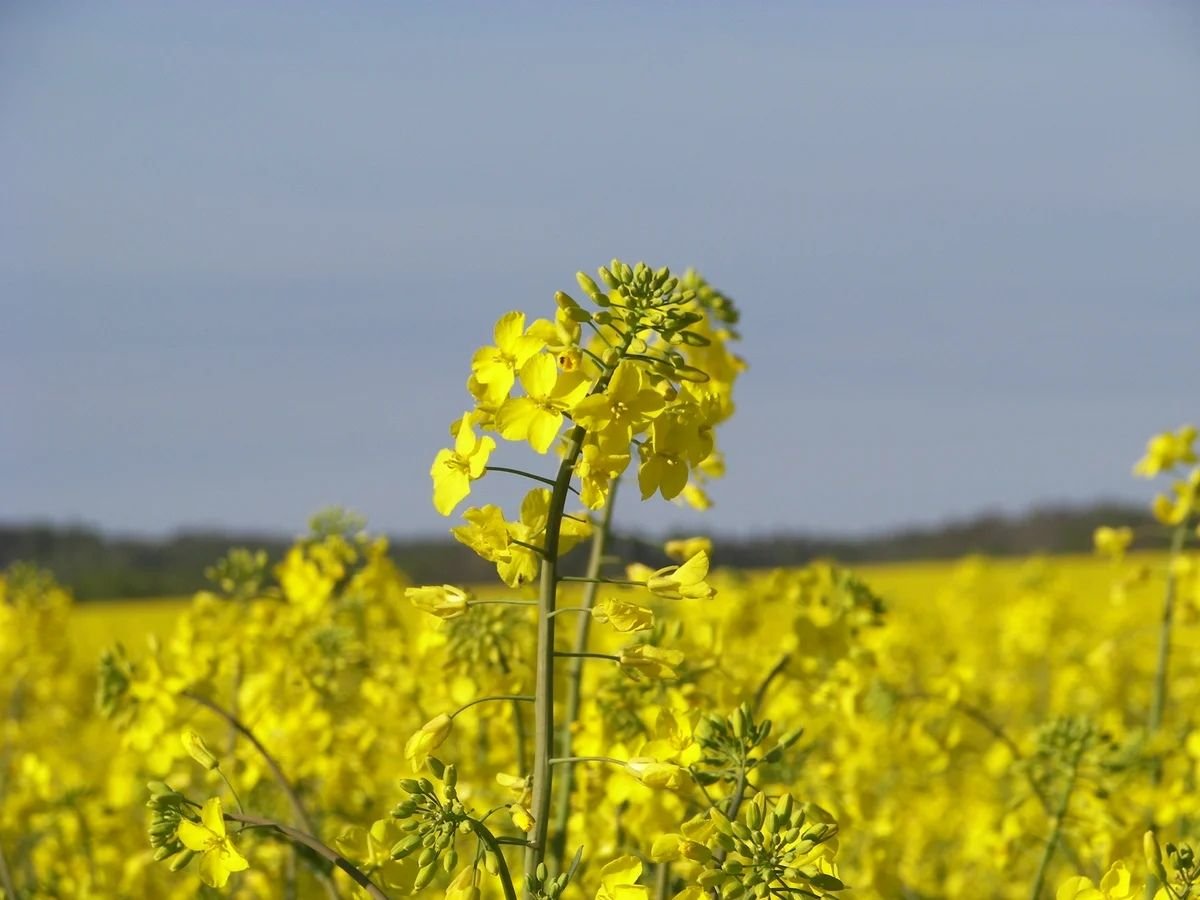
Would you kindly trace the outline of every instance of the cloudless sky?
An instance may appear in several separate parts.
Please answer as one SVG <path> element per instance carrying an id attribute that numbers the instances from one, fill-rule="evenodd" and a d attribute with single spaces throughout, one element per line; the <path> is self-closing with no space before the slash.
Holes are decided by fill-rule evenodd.
<path id="1" fill-rule="evenodd" d="M 738 412 L 719 435 L 729 466 L 708 515 L 624 495 L 617 518 L 626 526 L 756 532 L 784 529 L 860 531 L 1048 501 L 1151 496 L 1129 471 L 1150 433 L 1200 418 L 1200 22 L 1193 5 L 1159 1 L 876 3 L 6 3 L 0 6 L 0 520 L 47 518 L 144 533 L 211 524 L 295 532 L 323 504 L 350 505 L 383 531 L 427 534 L 449 526 L 431 507 L 428 464 L 465 407 L 470 355 L 508 308 L 548 316 L 554 292 L 613 256 L 699 270 L 740 303 L 748 371 L 737 387 Z M 473 499 L 511 503 L 520 487 L 499 474 L 480 483 Z M 495 461 L 530 462 L 507 448 Z"/>

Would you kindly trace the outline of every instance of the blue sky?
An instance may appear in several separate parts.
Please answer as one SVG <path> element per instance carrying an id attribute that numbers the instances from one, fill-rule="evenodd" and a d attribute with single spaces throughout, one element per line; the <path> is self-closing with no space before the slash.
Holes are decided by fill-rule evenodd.
<path id="1" fill-rule="evenodd" d="M 625 496 L 618 517 L 626 527 L 753 532 L 799 529 L 860 531 L 1051 501 L 1150 496 L 1128 473 L 1149 433 L 1200 418 L 1200 17 L 1186 3 L 1089 1 L 1052 3 L 268 4 L 5 4 L 0 23 L 0 519 L 50 518 L 143 533 L 214 524 L 295 532 L 323 504 L 348 504 L 386 531 L 429 534 L 450 525 L 430 507 L 428 464 L 468 400 L 463 386 L 472 352 L 508 308 L 546 315 L 554 292 L 613 256 L 700 269 L 741 304 L 747 373 L 739 386 L 738 412 L 721 435 L 730 470 L 708 515 Z M 518 486 L 486 479 L 480 496 L 510 503 Z"/>

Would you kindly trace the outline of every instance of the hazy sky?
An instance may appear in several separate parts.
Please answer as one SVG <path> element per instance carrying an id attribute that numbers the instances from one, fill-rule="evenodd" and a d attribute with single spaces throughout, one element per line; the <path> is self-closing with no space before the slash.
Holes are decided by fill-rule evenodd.
<path id="1" fill-rule="evenodd" d="M 212 523 L 296 532 L 320 505 L 348 504 L 381 529 L 412 534 L 449 526 L 430 506 L 428 463 L 465 407 L 470 355 L 508 308 L 548 315 L 554 291 L 614 256 L 700 270 L 741 304 L 747 373 L 738 386 L 738 412 L 720 435 L 730 470 L 706 516 L 624 495 L 621 524 L 749 532 L 783 528 L 857 531 L 1050 501 L 1151 495 L 1128 471 L 1150 432 L 1200 419 L 1200 19 L 1191 5 L 1149 1 L 485 4 L 5 3 L 0 8 L 0 519 L 80 520 L 136 532 Z M 495 475 L 473 497 L 509 503 L 517 485 Z M 511 450 L 495 461 L 528 462 Z"/>

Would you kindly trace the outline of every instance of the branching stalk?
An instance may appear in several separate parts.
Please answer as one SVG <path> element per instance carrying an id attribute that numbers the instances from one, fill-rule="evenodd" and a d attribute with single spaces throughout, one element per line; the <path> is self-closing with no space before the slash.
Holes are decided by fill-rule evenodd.
<path id="1" fill-rule="evenodd" d="M 215 702 L 201 695 L 185 690 L 182 695 L 215 713 L 223 719 L 246 738 L 261 756 L 275 780 L 286 796 L 297 824 L 307 832 L 315 834 L 316 830 L 303 805 L 297 792 L 275 759 L 248 726 L 231 713 Z"/>
<path id="2" fill-rule="evenodd" d="M 237 822 L 254 827 L 272 828 L 291 841 L 301 844 L 343 871 L 371 897 L 375 900 L 388 900 L 387 895 L 371 881 L 369 877 L 343 856 L 323 843 L 313 835 L 276 821 L 256 816 L 226 812 L 223 816 L 228 820 Z"/>
<path id="3" fill-rule="evenodd" d="M 1053 818 L 1051 834 L 1044 848 L 1030 893 L 1031 900 L 1040 900 L 1051 862 L 1058 844 L 1062 836 L 1063 827 L 1068 811 L 1078 774 L 1080 761 L 1085 748 L 1082 741 L 1076 747 L 1070 761 L 1069 774 Z"/>

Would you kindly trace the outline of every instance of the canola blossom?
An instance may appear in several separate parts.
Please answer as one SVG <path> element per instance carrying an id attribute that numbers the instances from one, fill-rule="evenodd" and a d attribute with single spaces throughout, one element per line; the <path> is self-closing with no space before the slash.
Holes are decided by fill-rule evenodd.
<path id="1" fill-rule="evenodd" d="M 1189 426 L 1152 438 L 1134 474 L 1164 482 L 1152 509 L 1170 541 L 1166 554 L 1142 551 L 1143 534 L 1115 526 L 1095 532 L 1095 559 L 966 560 L 954 565 L 874 567 L 865 579 L 830 563 L 762 572 L 722 569 L 719 545 L 700 535 L 668 542 L 663 569 L 611 555 L 613 505 L 673 501 L 708 509 L 707 483 L 725 470 L 717 433 L 734 409 L 738 309 L 697 275 L 616 262 L 577 279 L 589 307 L 560 291 L 548 319 L 504 312 L 465 368 L 469 409 L 454 419 L 430 469 L 433 507 L 455 519 L 452 536 L 497 568 L 494 585 L 412 585 L 357 519 L 328 513 L 273 567 L 262 554 L 234 551 L 211 569 L 214 590 L 196 595 L 168 635 L 104 649 L 98 669 L 71 641 L 72 599 L 44 573 L 18 566 L 0 576 L 0 700 L 6 707 L 0 764 L 0 897 L 406 897 L 653 900 L 724 898 L 1200 898 L 1200 553 L 1200 471 Z M 494 478 L 529 480 L 518 508 L 505 510 L 486 496 Z M 547 470 L 524 471 L 516 445 L 525 445 Z"/>

